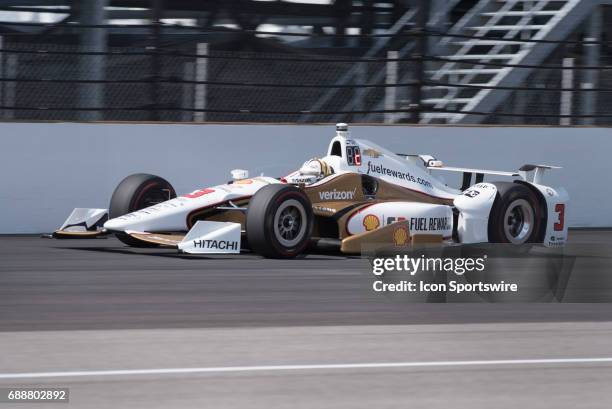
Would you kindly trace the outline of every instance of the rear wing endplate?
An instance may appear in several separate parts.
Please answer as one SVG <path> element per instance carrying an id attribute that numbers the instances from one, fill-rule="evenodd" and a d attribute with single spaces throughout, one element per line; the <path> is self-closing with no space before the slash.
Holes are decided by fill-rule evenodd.
<path id="1" fill-rule="evenodd" d="M 525 164 L 519 169 L 519 173 L 520 177 L 529 182 L 536 184 L 542 184 L 543 182 L 544 173 L 548 170 L 557 169 L 562 169 L 562 167 L 547 165 L 537 164 L 539 165 L 529 164 Z"/>

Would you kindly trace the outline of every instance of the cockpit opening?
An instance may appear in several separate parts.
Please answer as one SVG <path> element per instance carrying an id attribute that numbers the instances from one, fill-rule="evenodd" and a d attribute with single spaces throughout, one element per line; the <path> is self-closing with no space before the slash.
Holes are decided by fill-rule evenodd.
<path id="1" fill-rule="evenodd" d="M 332 147 L 330 153 L 331 156 L 337 156 L 342 157 L 342 150 L 340 141 L 335 141 L 332 145 Z"/>

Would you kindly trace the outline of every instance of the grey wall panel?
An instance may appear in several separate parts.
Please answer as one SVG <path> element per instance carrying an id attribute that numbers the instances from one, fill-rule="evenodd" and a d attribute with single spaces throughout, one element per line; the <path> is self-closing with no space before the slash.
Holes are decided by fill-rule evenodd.
<path id="1" fill-rule="evenodd" d="M 128 174 L 142 172 L 158 174 L 173 183 L 180 194 L 202 187 L 227 181 L 230 177 L 229 170 L 236 168 L 248 169 L 254 175 L 282 176 L 297 168 L 308 158 L 324 155 L 329 140 L 335 133 L 332 125 L 201 125 L 155 124 L 3 123 L 0 128 L 0 233 L 35 233 L 53 231 L 75 207 L 106 207 L 115 186 Z M 541 163 L 561 165 L 564 169 L 549 173 L 549 184 L 566 186 L 572 198 L 568 219 L 571 226 L 612 226 L 612 213 L 608 210 L 612 195 L 612 184 L 608 180 L 612 172 L 612 130 L 603 128 L 530 128 L 369 126 L 352 126 L 353 138 L 370 139 L 397 152 L 433 154 L 448 165 L 507 170 L 514 170 L 525 163 Z M 456 183 L 456 177 L 444 174 L 448 183 Z"/>

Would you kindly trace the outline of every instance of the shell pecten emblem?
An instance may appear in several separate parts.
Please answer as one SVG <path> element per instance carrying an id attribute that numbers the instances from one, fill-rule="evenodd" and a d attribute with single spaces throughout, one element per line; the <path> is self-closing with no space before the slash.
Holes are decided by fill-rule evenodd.
<path id="1" fill-rule="evenodd" d="M 376 229 L 381 226 L 380 225 L 380 221 L 378 217 L 372 214 L 367 214 L 364 218 L 362 223 L 366 231 L 371 231 Z"/>
<path id="2" fill-rule="evenodd" d="M 397 228 L 396 228 L 393 233 L 393 239 L 396 246 L 404 246 L 408 244 L 409 238 L 409 233 L 406 227 L 402 226 L 401 226 Z"/>
<path id="3" fill-rule="evenodd" d="M 251 184 L 253 183 L 253 179 L 242 179 L 232 182 L 235 184 L 240 185 Z"/>

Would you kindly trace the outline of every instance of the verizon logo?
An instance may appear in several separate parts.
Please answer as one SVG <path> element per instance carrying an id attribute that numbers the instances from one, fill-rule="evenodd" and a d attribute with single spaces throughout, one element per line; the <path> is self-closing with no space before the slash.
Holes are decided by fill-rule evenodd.
<path id="1" fill-rule="evenodd" d="M 332 191 L 324 191 L 319 193 L 320 200 L 350 200 L 354 199 L 357 190 L 356 188 L 352 191 L 340 191 L 335 189 Z"/>

